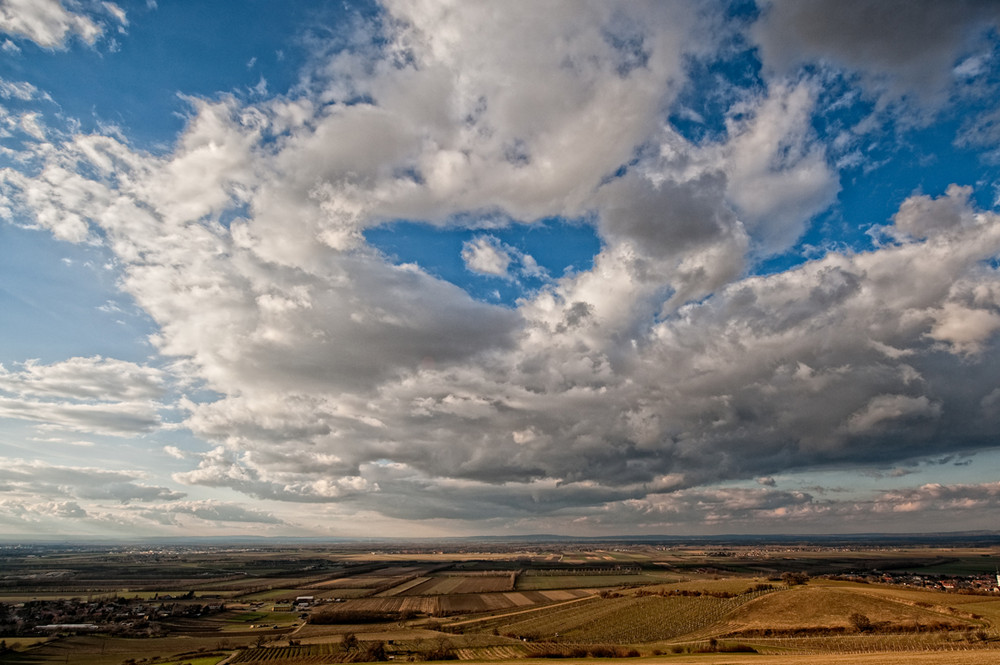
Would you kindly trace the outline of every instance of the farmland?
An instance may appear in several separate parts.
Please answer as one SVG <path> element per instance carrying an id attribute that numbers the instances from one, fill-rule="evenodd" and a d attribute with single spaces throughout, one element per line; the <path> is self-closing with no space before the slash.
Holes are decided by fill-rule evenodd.
<path id="1" fill-rule="evenodd" d="M 0 549 L 0 663 L 162 664 L 269 663 L 283 665 L 404 660 L 445 660 L 545 662 L 555 657 L 573 662 L 612 657 L 670 663 L 764 663 L 873 662 L 956 663 L 996 662 L 1000 657 L 1000 596 L 992 573 L 1000 559 L 1000 541 L 943 546 L 912 543 L 781 544 L 655 543 L 541 543 L 418 545 L 397 543 L 329 546 L 108 548 L 75 546 L 20 546 Z"/>

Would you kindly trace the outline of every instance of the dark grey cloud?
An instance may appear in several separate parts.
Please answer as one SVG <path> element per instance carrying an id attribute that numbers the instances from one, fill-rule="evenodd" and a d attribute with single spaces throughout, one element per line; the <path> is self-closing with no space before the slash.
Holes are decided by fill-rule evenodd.
<path id="1" fill-rule="evenodd" d="M 956 0 L 952 2 L 938 2 L 934 0 L 767 0 L 763 5 L 763 16 L 750 31 L 759 45 L 764 65 L 785 73 L 801 65 L 819 62 L 861 73 L 875 89 L 887 90 L 893 97 L 908 95 L 926 102 L 939 102 L 953 79 L 953 69 L 977 37 L 981 37 L 1000 22 L 1000 8 L 989 0 Z"/>

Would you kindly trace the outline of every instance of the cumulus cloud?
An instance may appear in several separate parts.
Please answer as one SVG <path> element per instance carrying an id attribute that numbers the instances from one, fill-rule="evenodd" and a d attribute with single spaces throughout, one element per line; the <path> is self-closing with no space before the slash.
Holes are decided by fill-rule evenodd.
<path id="1" fill-rule="evenodd" d="M 893 225 L 886 231 L 899 239 L 913 238 L 924 239 L 930 236 L 976 223 L 969 205 L 969 198 L 972 193 L 972 188 L 968 186 L 963 187 L 953 184 L 947 188 L 945 196 L 935 198 L 925 195 L 914 195 L 905 200 L 893 218 Z"/>
<path id="2" fill-rule="evenodd" d="M 277 501 L 330 502 L 405 519 L 519 517 L 593 507 L 685 523 L 837 514 L 807 493 L 775 489 L 773 474 L 851 464 L 881 468 L 926 456 L 995 446 L 1000 218 L 977 207 L 961 182 L 937 198 L 916 194 L 904 201 L 872 250 L 834 252 L 774 275 L 749 276 L 754 257 L 786 251 L 836 196 L 840 183 L 813 128 L 818 83 L 783 77 L 744 97 L 718 140 L 695 146 L 662 121 L 686 74 L 685 58 L 710 40 L 708 27 L 678 3 L 531 3 L 499 13 L 479 3 L 390 2 L 382 19 L 363 28 L 371 43 L 318 59 L 292 93 L 272 99 L 191 99 L 190 121 L 172 149 L 150 155 L 113 136 L 79 134 L 33 149 L 30 169 L 0 171 L 12 212 L 63 241 L 104 243 L 120 267 L 120 285 L 156 323 L 155 348 L 206 393 L 183 402 L 186 429 L 211 445 L 206 453 L 163 452 L 189 465 L 174 480 Z M 364 230 L 402 218 L 478 229 L 460 253 L 470 271 L 502 278 L 537 270 L 537 263 L 489 234 L 489 227 L 512 219 L 528 225 L 556 215 L 579 217 L 597 229 L 602 246 L 591 268 L 549 280 L 508 308 L 485 304 L 414 265 L 395 266 L 365 242 Z M 81 430 L 122 434 L 148 432 L 161 424 L 155 408 L 170 380 L 161 370 L 103 358 L 76 358 L 0 371 L 0 414 Z M 150 513 L 148 518 L 273 523 L 270 517 L 228 506 L 192 502 Z M 69 493 L 74 499 L 152 501 L 176 498 L 117 477 L 104 493 L 89 486 Z M 771 7 L 757 36 L 765 44 L 772 26 L 806 19 L 780 2 Z M 761 483 L 751 490 L 716 488 L 735 479 Z M 767 62 L 783 58 L 764 45 Z"/>
<path id="3" fill-rule="evenodd" d="M 548 273 L 538 264 L 533 257 L 491 235 L 481 235 L 463 243 L 461 255 L 467 270 L 478 274 L 512 280 L 522 276 L 539 279 L 548 279 Z"/>
<path id="4" fill-rule="evenodd" d="M 181 460 L 187 458 L 187 453 L 175 446 L 167 445 L 163 449 L 166 454 L 171 457 L 175 459 Z"/>
<path id="5" fill-rule="evenodd" d="M 492 236 L 480 236 L 463 244 L 462 257 L 468 270 L 482 274 L 500 277 L 509 277 L 508 268 L 512 260 L 510 252 L 499 240 Z"/>

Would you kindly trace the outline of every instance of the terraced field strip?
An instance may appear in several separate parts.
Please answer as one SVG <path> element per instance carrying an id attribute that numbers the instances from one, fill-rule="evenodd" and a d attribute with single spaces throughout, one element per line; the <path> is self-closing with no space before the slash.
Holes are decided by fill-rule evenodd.
<path id="1" fill-rule="evenodd" d="M 653 584 L 666 581 L 667 575 L 642 573 L 614 574 L 584 574 L 522 575 L 517 578 L 516 589 L 520 591 L 529 590 L 547 590 L 573 588 L 587 588 L 610 587 L 635 584 Z"/>
<path id="2" fill-rule="evenodd" d="M 339 662 L 339 658 L 345 655 L 339 644 L 312 644 L 306 645 L 275 647 L 260 647 L 243 650 L 228 662 L 232 665 L 241 663 L 274 662 L 293 661 L 297 663 L 320 663 Z"/>
<path id="3" fill-rule="evenodd" d="M 379 586 L 393 580 L 393 577 L 380 575 L 376 576 L 372 575 L 358 575 L 358 576 L 338 578 L 321 582 L 314 584 L 312 588 L 318 589 L 335 588 L 371 588 Z"/>
<path id="4" fill-rule="evenodd" d="M 481 627 L 491 628 L 495 625 L 498 625 L 508 618 L 535 612 L 544 612 L 549 611 L 555 608 L 571 604 L 583 602 L 597 598 L 596 594 L 595 596 L 586 596 L 558 603 L 500 614 L 494 615 L 487 617 L 460 621 L 449 624 L 449 627 L 458 627 L 480 625 L 476 627 L 477 631 Z"/>
<path id="5" fill-rule="evenodd" d="M 525 647 L 518 645 L 505 645 L 503 646 L 479 647 L 466 648 L 458 649 L 456 652 L 460 660 L 484 660 L 497 661 L 514 660 L 524 657 L 527 652 Z"/>
<path id="6" fill-rule="evenodd" d="M 536 615 L 528 616 L 514 622 L 504 622 L 499 625 L 498 630 L 503 633 L 510 633 L 521 636 L 530 636 L 536 639 L 541 638 L 556 637 L 560 634 L 589 623 L 594 619 L 602 616 L 608 612 L 607 601 L 595 597 L 591 602 L 581 603 Z"/>
<path id="7" fill-rule="evenodd" d="M 435 577 L 430 579 L 418 588 L 413 590 L 413 595 L 447 595 L 455 592 L 461 586 L 463 579 L 459 577 Z"/>
<path id="8" fill-rule="evenodd" d="M 663 663 L 667 665 L 997 665 L 997 652 L 992 650 L 982 651 L 946 652 L 863 653 L 857 654 L 800 654 L 774 655 L 723 653 L 700 653 L 680 656 L 668 655 L 650 659 L 643 659 L 642 663 Z M 598 662 L 593 659 L 565 658 L 554 661 L 562 665 L 593 665 Z M 553 665 L 553 660 L 527 657 L 518 661 L 518 665 Z"/>
<path id="9" fill-rule="evenodd" d="M 327 600 L 332 599 L 351 599 L 365 597 L 371 595 L 372 589 L 368 588 L 342 588 L 337 588 L 322 590 L 309 589 L 295 595 L 311 595 L 317 598 Z"/>
<path id="10" fill-rule="evenodd" d="M 416 578 L 385 591 L 379 593 L 374 597 L 389 597 L 403 594 L 408 591 L 432 579 L 428 577 L 416 577 Z"/>
<path id="11" fill-rule="evenodd" d="M 375 597 L 350 599 L 334 605 L 325 605 L 324 607 L 336 611 L 389 613 L 405 611 L 411 611 L 423 613 L 432 613 L 440 609 L 440 597 L 414 596 L 394 596 L 392 597 Z"/>
<path id="12" fill-rule="evenodd" d="M 240 601 L 261 601 L 263 602 L 284 599 L 292 600 L 299 595 L 312 595 L 300 589 L 280 587 L 271 589 L 264 590 L 248 594 L 241 597 Z"/>
<path id="13" fill-rule="evenodd" d="M 731 598 L 720 598 L 709 596 L 655 596 L 607 598 L 594 597 L 588 602 L 550 606 L 543 611 L 527 613 L 517 616 L 496 617 L 477 626 L 476 630 L 493 629 L 500 633 L 541 639 L 590 643 L 601 642 L 621 644 L 631 644 L 673 639 L 700 630 L 717 623 L 740 606 L 769 591 L 758 591 Z"/>
<path id="14" fill-rule="evenodd" d="M 474 594 L 504 592 L 512 589 L 514 578 L 510 573 L 494 575 L 470 574 L 445 574 L 423 579 L 423 583 L 411 586 L 398 593 L 407 595 L 438 595 L 461 594 Z"/>
<path id="15" fill-rule="evenodd" d="M 950 633 L 911 633 L 909 634 L 863 634 L 809 637 L 771 638 L 753 638 L 738 641 L 750 644 L 761 653 L 869 653 L 886 652 L 977 651 L 988 650 L 1000 657 L 1000 646 L 993 642 L 983 643 Z"/>

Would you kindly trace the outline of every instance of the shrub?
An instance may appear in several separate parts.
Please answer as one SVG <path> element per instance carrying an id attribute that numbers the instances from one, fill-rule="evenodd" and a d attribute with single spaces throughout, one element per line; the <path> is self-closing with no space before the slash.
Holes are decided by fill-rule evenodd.
<path id="1" fill-rule="evenodd" d="M 451 645 L 443 638 L 438 640 L 436 647 L 424 653 L 425 660 L 456 660 L 458 657 Z"/>
<path id="2" fill-rule="evenodd" d="M 599 658 L 611 658 L 616 657 L 616 651 L 614 648 L 607 646 L 595 646 L 590 649 L 589 652 L 592 657 Z"/>
<path id="3" fill-rule="evenodd" d="M 786 572 L 781 575 L 781 580 L 785 582 L 788 586 L 803 585 L 807 583 L 809 579 L 809 574 L 802 572 Z"/>
<path id="4" fill-rule="evenodd" d="M 570 657 L 570 653 L 557 649 L 547 649 L 541 651 L 535 652 L 531 654 L 532 657 L 543 658 L 563 658 Z"/>
<path id="5" fill-rule="evenodd" d="M 349 632 L 344 635 L 340 644 L 341 651 L 350 651 L 358 647 L 359 642 L 358 639 L 354 633 Z"/>
<path id="6" fill-rule="evenodd" d="M 854 612 L 849 617 L 850 622 L 858 632 L 868 632 L 873 629 L 873 625 L 869 617 L 859 612 Z"/>
<path id="7" fill-rule="evenodd" d="M 387 661 L 388 657 L 385 648 L 385 643 L 381 641 L 375 641 L 367 644 L 362 654 L 363 658 L 365 662 L 378 662 Z"/>

